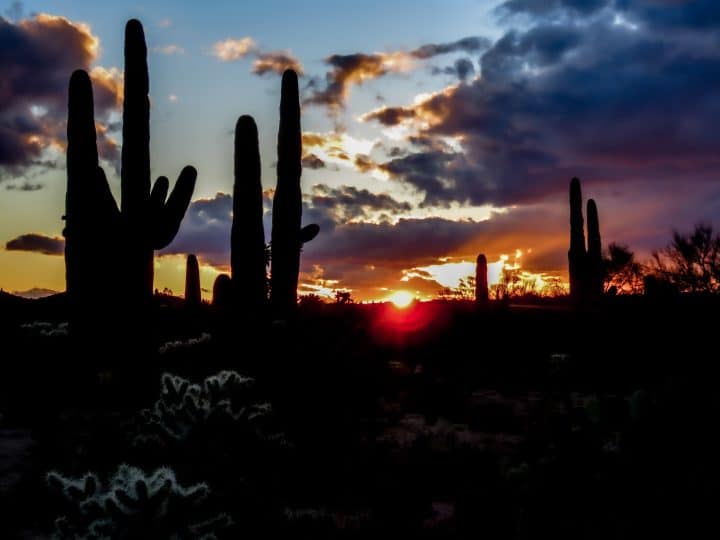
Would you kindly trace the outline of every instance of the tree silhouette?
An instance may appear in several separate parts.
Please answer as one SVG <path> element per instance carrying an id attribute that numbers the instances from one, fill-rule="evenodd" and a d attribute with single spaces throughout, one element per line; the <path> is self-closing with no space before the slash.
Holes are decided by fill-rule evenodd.
<path id="1" fill-rule="evenodd" d="M 354 301 L 351 296 L 351 291 L 336 291 L 335 298 L 335 302 L 342 305 L 354 303 Z"/>
<path id="2" fill-rule="evenodd" d="M 643 265 L 636 261 L 635 255 L 626 244 L 611 243 L 608 247 L 603 259 L 603 267 L 604 279 L 603 286 L 604 292 L 612 294 L 638 294 L 642 292 L 643 288 L 643 280 L 645 272 Z"/>
<path id="3" fill-rule="evenodd" d="M 692 232 L 684 234 L 674 230 L 672 242 L 663 249 L 653 252 L 653 272 L 656 278 L 673 285 L 679 292 L 698 293 L 716 293 L 720 291 L 720 234 L 714 232 L 711 224 L 698 223 Z"/>

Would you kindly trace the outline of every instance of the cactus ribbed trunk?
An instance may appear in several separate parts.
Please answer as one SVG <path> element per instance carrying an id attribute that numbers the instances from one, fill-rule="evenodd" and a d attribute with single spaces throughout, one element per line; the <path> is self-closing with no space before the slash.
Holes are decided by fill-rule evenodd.
<path id="1" fill-rule="evenodd" d="M 587 292 L 590 296 L 597 297 L 603 295 L 603 273 L 602 250 L 598 212 L 596 204 L 593 199 L 589 199 L 587 203 L 587 288 Z"/>
<path id="2" fill-rule="evenodd" d="M 254 313 L 263 308 L 267 300 L 265 245 L 260 158 L 257 127 L 251 116 L 242 116 L 237 121 L 235 133 L 233 203 L 233 218 L 231 236 L 231 267 L 235 304 L 241 313 Z"/>
<path id="3" fill-rule="evenodd" d="M 79 324 L 81 318 L 88 322 L 94 320 L 103 306 L 99 292 L 107 287 L 108 282 L 112 282 L 117 270 L 112 252 L 105 246 L 117 243 L 116 231 L 119 213 L 102 170 L 98 165 L 92 86 L 88 74 L 79 69 L 71 77 L 69 88 L 67 135 L 67 181 L 64 235 L 66 239 L 65 246 L 66 282 L 71 311 L 71 320 Z M 89 252 L 93 254 L 92 261 L 88 257 Z M 97 267 L 103 268 L 104 272 L 98 272 Z"/>
<path id="4" fill-rule="evenodd" d="M 123 259 L 125 263 L 123 270 L 123 298 L 133 306 L 138 307 L 148 304 L 152 296 L 153 276 L 153 248 L 149 222 L 150 166 L 149 143 L 150 139 L 149 126 L 150 109 L 149 98 L 149 79 L 147 63 L 147 52 L 142 24 L 136 20 L 130 20 L 126 26 L 125 35 L 125 62 L 123 118 L 123 138 L 121 158 L 121 209 L 124 233 L 122 241 Z"/>
<path id="5" fill-rule="evenodd" d="M 272 251 L 271 268 L 271 300 L 274 318 L 285 319 L 292 314 L 296 306 L 301 242 L 300 231 L 302 207 L 300 179 L 301 175 L 301 136 L 299 96 L 297 75 L 294 71 L 288 70 L 283 74 L 282 81 L 278 146 L 277 183 L 273 201 L 272 230 L 271 247 Z"/>
<path id="6" fill-rule="evenodd" d="M 485 254 L 481 254 L 477 256 L 476 265 L 475 288 L 475 300 L 478 305 L 483 305 L 487 304 L 489 296 L 487 272 L 487 260 Z"/>
<path id="7" fill-rule="evenodd" d="M 569 267 L 570 291 L 571 297 L 577 300 L 584 297 L 586 290 L 586 253 L 584 229 L 584 223 L 582 211 L 582 198 L 579 178 L 572 178 L 570 186 L 570 225 L 571 229 L 570 240 L 570 248 L 568 253 Z"/>
<path id="8" fill-rule="evenodd" d="M 198 260 L 194 254 L 190 254 L 187 258 L 186 269 L 185 296 L 185 306 L 193 308 L 199 306 L 201 303 L 201 292 L 199 268 Z"/>
<path id="9" fill-rule="evenodd" d="M 139 332 L 146 328 L 142 321 L 152 297 L 153 275 L 153 251 L 167 246 L 176 235 L 193 193 L 197 172 L 189 166 L 183 169 L 169 197 L 169 180 L 160 176 L 150 192 L 149 115 L 147 52 L 143 29 L 139 21 L 131 20 L 126 24 L 123 129 L 123 140 L 121 162 L 121 211 L 117 207 L 104 174 L 99 166 L 93 110 L 93 95 L 89 75 L 81 69 L 72 74 L 69 87 L 66 213 L 66 275 L 72 321 L 99 321 L 98 308 L 118 315 L 117 331 L 124 332 L 131 326 Z M 116 292 L 123 310 L 100 304 L 100 293 L 109 288 Z"/>

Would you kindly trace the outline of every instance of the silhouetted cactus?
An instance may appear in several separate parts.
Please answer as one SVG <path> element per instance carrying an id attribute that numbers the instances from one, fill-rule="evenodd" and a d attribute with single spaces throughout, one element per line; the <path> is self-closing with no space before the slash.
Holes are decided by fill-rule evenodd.
<path id="1" fill-rule="evenodd" d="M 302 203 L 300 179 L 302 155 L 298 82 L 295 71 L 286 70 L 282 80 L 278 145 L 277 184 L 273 201 L 271 255 L 271 302 L 274 318 L 286 319 L 296 306 L 300 253 L 302 244 L 311 240 L 319 233 L 319 227 L 314 224 L 301 228 Z M 241 311 L 250 312 L 264 305 L 267 299 L 266 274 L 266 258 L 262 217 L 262 192 L 257 128 L 253 119 L 247 115 L 238 118 L 235 135 L 235 180 L 233 194 L 233 206 L 234 212 L 231 243 L 232 280 L 235 300 Z"/>
<path id="2" fill-rule="evenodd" d="M 301 229 L 302 204 L 300 183 L 302 150 L 298 82 L 296 73 L 292 70 L 285 70 L 282 79 L 278 144 L 277 183 L 273 201 L 273 225 L 271 245 L 272 249 L 271 270 L 271 301 L 275 318 L 286 319 L 295 308 L 297 301 L 297 289 L 301 246 L 316 236 L 319 231 L 318 225 L 311 225 Z"/>
<path id="3" fill-rule="evenodd" d="M 186 269 L 185 294 L 185 305 L 191 308 L 199 306 L 201 302 L 201 293 L 199 269 L 198 261 L 194 253 L 187 256 Z"/>
<path id="4" fill-rule="evenodd" d="M 479 254 L 476 261 L 475 293 L 475 300 L 477 304 L 482 305 L 487 304 L 489 296 L 487 272 L 487 260 L 485 254 Z"/>
<path id="5" fill-rule="evenodd" d="M 587 276 L 587 293 L 592 297 L 602 296 L 603 292 L 603 280 L 604 276 L 603 267 L 601 238 L 599 226 L 599 218 L 596 204 L 593 199 L 589 199 L 587 203 Z"/>
<path id="6" fill-rule="evenodd" d="M 568 253 L 569 267 L 570 293 L 573 298 L 578 300 L 584 297 L 585 293 L 586 258 L 587 258 L 585 243 L 584 226 L 584 221 L 582 213 L 582 196 L 579 178 L 572 178 L 570 185 L 570 248 Z"/>
<path id="7" fill-rule="evenodd" d="M 585 301 L 602 296 L 604 275 L 601 240 L 597 207 L 594 199 L 589 199 L 587 205 L 587 244 L 585 239 L 581 189 L 579 178 L 572 178 L 570 186 L 570 222 L 571 226 L 570 247 L 568 254 L 571 297 L 576 301 Z"/>
<path id="8" fill-rule="evenodd" d="M 233 522 L 226 514 L 218 514 L 208 519 L 202 507 L 209 494 L 208 485 L 201 483 L 185 488 L 178 483 L 174 472 L 168 468 L 160 468 L 147 475 L 140 469 L 123 464 L 111 478 L 107 485 L 103 486 L 95 473 L 89 473 L 78 479 L 68 478 L 54 471 L 47 474 L 47 484 L 63 496 L 68 512 L 56 520 L 56 537 L 64 539 L 89 538 L 111 538 L 115 539 L 154 538 L 160 539 L 205 537 L 230 526 Z"/>
<path id="9" fill-rule="evenodd" d="M 183 169 L 173 190 L 168 198 L 169 183 L 167 177 L 160 176 L 150 191 L 149 114 L 147 53 L 143 29 L 139 21 L 130 19 L 125 28 L 125 59 L 123 133 L 121 164 L 121 210 L 117 208 L 103 171 L 98 165 L 91 82 L 87 72 L 80 70 L 73 73 L 69 87 L 66 214 L 66 276 L 68 293 L 77 314 L 91 310 L 101 283 L 107 288 L 107 276 L 97 270 L 99 264 L 106 273 L 116 269 L 121 298 L 128 306 L 142 307 L 148 304 L 152 296 L 153 274 L 153 251 L 167 246 L 175 237 L 192 195 L 196 179 L 196 170 L 189 166 Z M 119 255 L 110 254 L 109 249 L 116 249 Z"/>
<path id="10" fill-rule="evenodd" d="M 267 285 L 261 175 L 261 167 L 256 124 L 251 116 L 241 116 L 237 121 L 235 135 L 233 205 L 233 219 L 231 237 L 231 264 L 233 288 L 236 305 L 243 312 L 253 311 L 263 307 L 267 300 Z"/>
<path id="11" fill-rule="evenodd" d="M 213 287 L 212 305 L 220 309 L 228 309 L 232 304 L 233 290 L 231 278 L 226 274 L 219 274 L 215 280 Z"/>

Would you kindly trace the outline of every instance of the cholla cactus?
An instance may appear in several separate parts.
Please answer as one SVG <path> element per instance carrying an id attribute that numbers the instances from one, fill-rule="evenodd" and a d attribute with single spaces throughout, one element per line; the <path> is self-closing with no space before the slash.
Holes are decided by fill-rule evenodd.
<path id="1" fill-rule="evenodd" d="M 184 378 L 168 373 L 161 375 L 161 395 L 152 408 L 141 411 L 144 426 L 133 442 L 137 447 L 152 443 L 164 446 L 196 437 L 204 439 L 203 435 L 210 428 L 216 428 L 219 433 L 230 436 L 228 431 L 237 428 L 255 438 L 266 439 L 260 424 L 272 410 L 268 403 L 249 404 L 250 392 L 254 380 L 243 376 L 233 371 L 222 371 L 217 374 L 206 378 L 201 384 L 194 384 Z"/>
<path id="2" fill-rule="evenodd" d="M 78 479 L 65 477 L 56 471 L 48 473 L 46 482 L 64 498 L 68 512 L 56 520 L 55 537 L 63 539 L 96 538 L 128 539 L 141 538 L 173 539 L 178 538 L 215 538 L 214 532 L 228 527 L 233 523 L 226 514 L 219 514 L 209 519 L 202 517 L 202 504 L 208 497 L 210 490 L 206 484 L 201 483 L 188 487 L 183 487 L 178 483 L 174 471 L 168 468 L 159 468 L 147 475 L 140 469 L 123 464 L 104 486 L 95 473 L 89 473 Z"/>
<path id="3" fill-rule="evenodd" d="M 198 338 L 190 338 L 186 340 L 177 340 L 166 342 L 158 348 L 158 354 L 165 355 L 180 351 L 191 351 L 209 343 L 213 340 L 210 334 L 203 332 Z"/>

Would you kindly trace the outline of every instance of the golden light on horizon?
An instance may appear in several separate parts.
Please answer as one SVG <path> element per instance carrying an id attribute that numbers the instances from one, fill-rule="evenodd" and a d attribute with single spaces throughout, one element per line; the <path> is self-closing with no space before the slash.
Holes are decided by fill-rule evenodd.
<path id="1" fill-rule="evenodd" d="M 394 292 L 387 297 L 387 301 L 391 302 L 396 307 L 401 309 L 406 308 L 412 304 L 415 299 L 414 295 L 408 291 L 404 290 L 400 290 Z"/>

